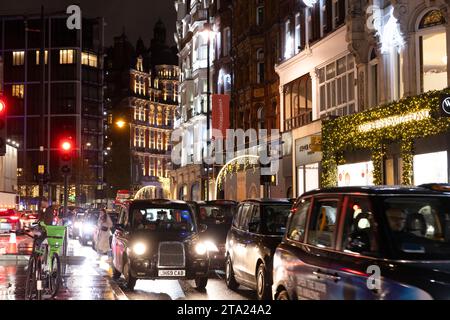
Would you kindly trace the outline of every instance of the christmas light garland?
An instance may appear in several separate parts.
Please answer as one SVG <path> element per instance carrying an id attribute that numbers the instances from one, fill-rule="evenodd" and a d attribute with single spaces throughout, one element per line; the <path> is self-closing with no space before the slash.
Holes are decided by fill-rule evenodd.
<path id="1" fill-rule="evenodd" d="M 383 164 L 386 153 L 386 147 L 391 143 L 396 142 L 400 143 L 403 165 L 402 184 L 408 185 L 412 184 L 413 169 L 414 139 L 437 135 L 448 131 L 450 127 L 450 118 L 440 117 L 439 108 L 440 95 L 445 94 L 450 94 L 450 88 L 442 91 L 433 91 L 417 96 L 410 97 L 366 111 L 323 122 L 322 131 L 322 143 L 323 153 L 321 182 L 323 187 L 332 187 L 337 185 L 337 170 L 339 165 L 345 164 L 344 152 L 363 150 L 371 150 L 374 167 L 374 184 L 378 185 L 383 183 Z M 398 124 L 364 132 L 358 129 L 360 125 L 383 119 L 400 115 L 406 115 L 424 110 L 430 110 L 430 117 L 417 121 L 407 121 Z"/>

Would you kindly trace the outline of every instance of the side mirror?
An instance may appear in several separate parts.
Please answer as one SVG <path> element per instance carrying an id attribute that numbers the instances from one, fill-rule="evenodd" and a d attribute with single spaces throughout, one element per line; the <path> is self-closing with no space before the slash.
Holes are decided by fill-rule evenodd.
<path id="1" fill-rule="evenodd" d="M 199 227 L 199 232 L 202 233 L 206 231 L 208 227 L 207 226 L 206 224 L 200 224 Z"/>

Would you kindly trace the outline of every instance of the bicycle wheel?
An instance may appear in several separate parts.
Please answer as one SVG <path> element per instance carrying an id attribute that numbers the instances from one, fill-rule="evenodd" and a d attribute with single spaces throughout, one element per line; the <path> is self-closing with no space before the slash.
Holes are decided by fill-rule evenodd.
<path id="1" fill-rule="evenodd" d="M 59 290 L 61 282 L 61 267 L 59 255 L 55 252 L 52 257 L 49 273 L 49 277 L 50 293 L 52 298 L 54 298 L 57 294 Z"/>
<path id="2" fill-rule="evenodd" d="M 35 299 L 37 294 L 36 273 L 36 256 L 32 255 L 29 260 L 27 269 L 27 273 L 25 291 L 25 300 L 33 300 Z"/>

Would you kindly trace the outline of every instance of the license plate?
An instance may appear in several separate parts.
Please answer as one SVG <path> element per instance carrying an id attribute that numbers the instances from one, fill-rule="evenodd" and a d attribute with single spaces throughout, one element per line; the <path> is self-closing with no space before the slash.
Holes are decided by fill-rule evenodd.
<path id="1" fill-rule="evenodd" d="M 0 223 L 0 229 L 3 230 L 11 230 L 12 228 L 13 227 L 9 224 L 5 223 Z"/>
<path id="2" fill-rule="evenodd" d="M 184 277 L 185 275 L 185 270 L 159 270 L 158 272 L 158 276 L 163 277 Z"/>

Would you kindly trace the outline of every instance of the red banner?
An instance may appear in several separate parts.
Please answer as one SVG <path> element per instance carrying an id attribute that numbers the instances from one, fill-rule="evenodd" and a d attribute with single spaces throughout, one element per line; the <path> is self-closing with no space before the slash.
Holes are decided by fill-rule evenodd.
<path id="1" fill-rule="evenodd" d="M 212 97 L 212 111 L 211 115 L 212 121 L 212 130 L 218 130 L 222 132 L 222 138 L 225 139 L 226 135 L 226 130 L 229 129 L 230 123 L 230 95 L 223 95 L 214 94 Z"/>

